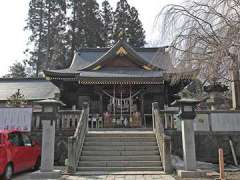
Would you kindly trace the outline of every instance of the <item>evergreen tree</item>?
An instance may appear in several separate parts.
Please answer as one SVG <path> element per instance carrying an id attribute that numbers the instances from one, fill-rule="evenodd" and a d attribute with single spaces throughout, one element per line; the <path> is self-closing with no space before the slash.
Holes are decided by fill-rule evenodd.
<path id="1" fill-rule="evenodd" d="M 55 54 L 60 51 L 56 51 L 56 47 L 62 46 L 64 42 L 62 37 L 65 31 L 66 9 L 66 4 L 65 0 L 50 0 L 52 1 L 44 0 L 31 0 L 29 6 L 29 10 L 26 29 L 31 31 L 30 39 L 30 43 L 33 43 L 33 49 L 26 52 L 30 54 L 30 58 L 27 61 L 30 66 L 36 70 L 36 77 L 42 69 L 51 68 L 55 68 L 55 62 L 59 60 L 59 59 L 63 59 L 63 54 Z"/>
<path id="2" fill-rule="evenodd" d="M 100 14 L 99 5 L 96 1 L 97 0 L 71 0 L 70 2 L 70 6 L 72 9 L 72 15 L 68 23 L 70 26 L 69 35 L 71 43 L 71 53 L 73 54 L 74 50 L 76 50 L 83 47 L 103 47 L 104 43 L 102 35 L 103 24 L 102 23 Z"/>
<path id="3" fill-rule="evenodd" d="M 145 32 L 143 28 L 142 22 L 140 20 L 138 16 L 138 12 L 135 7 L 132 7 L 130 11 L 131 18 L 128 31 L 129 35 L 129 44 L 130 44 L 134 47 L 143 47 L 145 43 Z"/>
<path id="4" fill-rule="evenodd" d="M 128 38 L 129 34 L 126 32 L 128 32 L 128 28 L 130 23 L 130 6 L 126 0 L 121 0 L 117 3 L 117 7 L 114 13 L 114 20 L 113 37 L 113 38 L 116 43 L 119 39 L 120 34 L 123 34 L 126 41 L 128 41 L 129 37 Z"/>
<path id="5" fill-rule="evenodd" d="M 62 68 L 66 66 L 65 57 L 65 36 L 66 16 L 66 1 L 64 0 L 50 0 L 52 1 L 47 0 L 47 23 L 48 21 L 47 29 L 48 27 L 47 34 L 46 61 L 45 68 L 50 69 Z"/>
<path id="6" fill-rule="evenodd" d="M 144 31 L 142 27 L 142 23 L 139 19 L 137 10 L 129 5 L 126 0 L 120 0 L 117 5 L 116 11 L 114 13 L 108 1 L 109 0 L 104 0 L 102 4 L 102 10 L 100 11 L 98 3 L 94 0 L 30 0 L 28 17 L 27 22 L 26 29 L 30 31 L 31 33 L 29 41 L 33 47 L 25 52 L 29 57 L 25 62 L 32 67 L 38 77 L 39 72 L 44 69 L 55 69 L 66 67 L 72 59 L 75 50 L 86 47 L 90 48 L 103 47 L 109 47 L 119 40 L 119 35 L 120 33 L 124 34 L 126 41 L 131 45 L 135 47 L 140 47 L 144 45 L 145 41 Z M 68 18 L 67 16 L 67 12 L 72 12 Z"/>
<path id="7" fill-rule="evenodd" d="M 9 74 L 4 75 L 3 78 L 23 78 L 27 77 L 27 75 L 25 65 L 19 62 L 15 62 L 14 64 L 10 66 L 9 70 Z"/>
<path id="8" fill-rule="evenodd" d="M 108 1 L 109 0 L 104 0 L 102 3 L 102 9 L 101 13 L 103 25 L 103 31 L 102 29 L 103 34 L 102 34 L 105 47 L 111 47 L 113 44 L 113 11 L 111 6 Z"/>
<path id="9" fill-rule="evenodd" d="M 68 9 L 70 9 L 72 13 L 70 17 L 68 19 L 67 23 L 69 27 L 69 29 L 67 33 L 67 43 L 69 46 L 70 51 L 70 55 L 69 55 L 72 60 L 74 53 L 75 49 L 76 51 L 79 47 L 83 47 L 84 34 L 82 31 L 82 26 L 81 22 L 83 21 L 81 1 L 77 0 L 70 0 L 69 3 Z"/>
<path id="10" fill-rule="evenodd" d="M 44 28 L 44 11 L 45 5 L 43 1 L 41 0 L 31 0 L 29 4 L 29 9 L 28 13 L 27 26 L 24 28 L 31 31 L 31 34 L 29 39 L 32 44 L 33 42 L 33 50 L 26 50 L 25 53 L 30 55 L 30 58 L 26 61 L 35 71 L 36 69 L 36 76 L 38 76 L 39 70 L 42 64 L 41 61 L 42 60 L 44 59 L 43 46 L 44 42 L 43 37 L 46 33 L 46 28 Z"/>
<path id="11" fill-rule="evenodd" d="M 84 15 L 83 27 L 85 34 L 85 39 L 86 37 L 85 43 L 86 41 L 85 47 L 103 47 L 104 45 L 102 35 L 102 29 L 103 25 L 101 19 L 99 7 L 98 2 L 97 4 L 96 0 L 85 0 L 85 1 L 83 4 L 83 17 Z"/>
<path id="12" fill-rule="evenodd" d="M 114 13 L 114 27 L 113 38 L 116 43 L 119 39 L 119 34 L 123 33 L 124 38 L 131 46 L 136 47 L 140 47 L 144 46 L 145 42 L 145 33 L 143 29 L 141 21 L 140 21 L 138 16 L 138 12 L 136 8 L 132 7 L 128 4 L 127 0 L 121 0 L 117 3 L 117 7 L 115 12 Z"/>

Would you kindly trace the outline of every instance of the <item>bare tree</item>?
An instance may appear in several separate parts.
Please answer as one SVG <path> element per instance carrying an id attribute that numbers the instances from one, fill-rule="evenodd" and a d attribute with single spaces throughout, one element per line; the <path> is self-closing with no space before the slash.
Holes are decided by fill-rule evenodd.
<path id="1" fill-rule="evenodd" d="M 229 82 L 231 78 L 231 73 L 233 68 L 238 68 L 238 61 L 240 53 L 240 0 L 193 0 L 191 1 L 187 1 L 181 5 L 169 5 L 164 8 L 159 15 L 158 22 L 161 20 L 162 31 L 161 31 L 162 39 L 172 39 L 170 47 L 170 55 L 176 71 L 186 71 L 186 69 L 200 69 L 199 77 L 204 81 L 210 83 L 223 82 L 221 81 Z"/>

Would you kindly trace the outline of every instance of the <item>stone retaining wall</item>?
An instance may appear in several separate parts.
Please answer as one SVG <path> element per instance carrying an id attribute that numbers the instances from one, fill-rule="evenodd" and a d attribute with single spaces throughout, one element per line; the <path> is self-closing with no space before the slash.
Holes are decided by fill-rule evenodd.
<path id="1" fill-rule="evenodd" d="M 237 157 L 238 162 L 240 162 L 240 132 L 195 132 L 195 137 L 196 153 L 197 159 L 198 161 L 202 161 L 214 163 L 218 163 L 218 148 L 223 148 L 224 152 L 225 163 L 232 164 L 233 164 L 233 159 L 230 147 L 229 140 L 230 139 L 232 140 Z M 178 156 L 183 157 L 182 142 L 181 132 L 171 131 L 173 132 L 167 132 L 168 135 L 171 136 L 171 150 L 173 155 L 177 155 Z"/>
<path id="2" fill-rule="evenodd" d="M 239 163 L 240 161 L 240 132 L 195 132 L 196 155 L 198 161 L 202 161 L 214 163 L 218 163 L 218 148 L 223 148 L 224 154 L 225 162 L 229 164 L 233 164 L 233 160 L 231 151 L 229 143 L 229 139 L 231 139 L 233 143 L 237 157 Z M 66 130 L 56 131 L 55 150 L 55 165 L 64 165 L 65 161 L 67 157 L 67 138 L 73 135 L 75 130 Z M 182 141 L 181 132 L 177 131 L 166 131 L 167 135 L 171 136 L 171 151 L 173 155 L 176 155 L 182 158 L 183 154 L 182 149 Z M 41 130 L 35 130 L 30 133 L 34 140 L 41 144 L 41 140 L 42 136 Z"/>

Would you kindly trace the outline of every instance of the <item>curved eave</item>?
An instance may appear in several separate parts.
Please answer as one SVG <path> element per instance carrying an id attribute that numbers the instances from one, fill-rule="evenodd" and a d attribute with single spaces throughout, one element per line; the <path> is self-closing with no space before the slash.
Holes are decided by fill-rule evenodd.
<path id="1" fill-rule="evenodd" d="M 130 78 L 129 77 L 123 78 L 101 78 L 97 77 L 93 78 L 85 77 L 79 77 L 78 80 L 79 84 L 162 84 L 164 83 L 163 78 Z"/>
<path id="2" fill-rule="evenodd" d="M 43 71 L 46 79 L 49 80 L 74 80 L 72 81 L 77 80 L 77 77 L 79 73 L 75 73 L 65 72 L 51 71 L 45 70 Z"/>

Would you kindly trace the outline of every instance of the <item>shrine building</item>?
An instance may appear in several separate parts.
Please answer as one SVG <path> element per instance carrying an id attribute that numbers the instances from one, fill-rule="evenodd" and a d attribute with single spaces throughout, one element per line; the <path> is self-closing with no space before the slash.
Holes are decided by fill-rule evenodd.
<path id="1" fill-rule="evenodd" d="M 152 102 L 158 102 L 161 109 L 171 104 L 175 99 L 174 95 L 180 91 L 189 83 L 189 79 L 184 79 L 177 83 L 171 85 L 170 80 L 173 74 L 164 69 L 164 62 L 171 60 L 167 51 L 168 47 L 152 48 L 133 48 L 123 40 L 119 40 L 112 48 L 91 48 L 81 49 L 75 53 L 73 60 L 69 68 L 58 70 L 44 70 L 47 81 L 48 79 L 60 89 L 60 98 L 66 105 L 65 109 L 81 109 L 84 102 L 89 102 L 90 114 L 89 120 L 93 123 L 89 126 L 100 128 L 125 127 L 144 128 L 152 126 Z"/>

